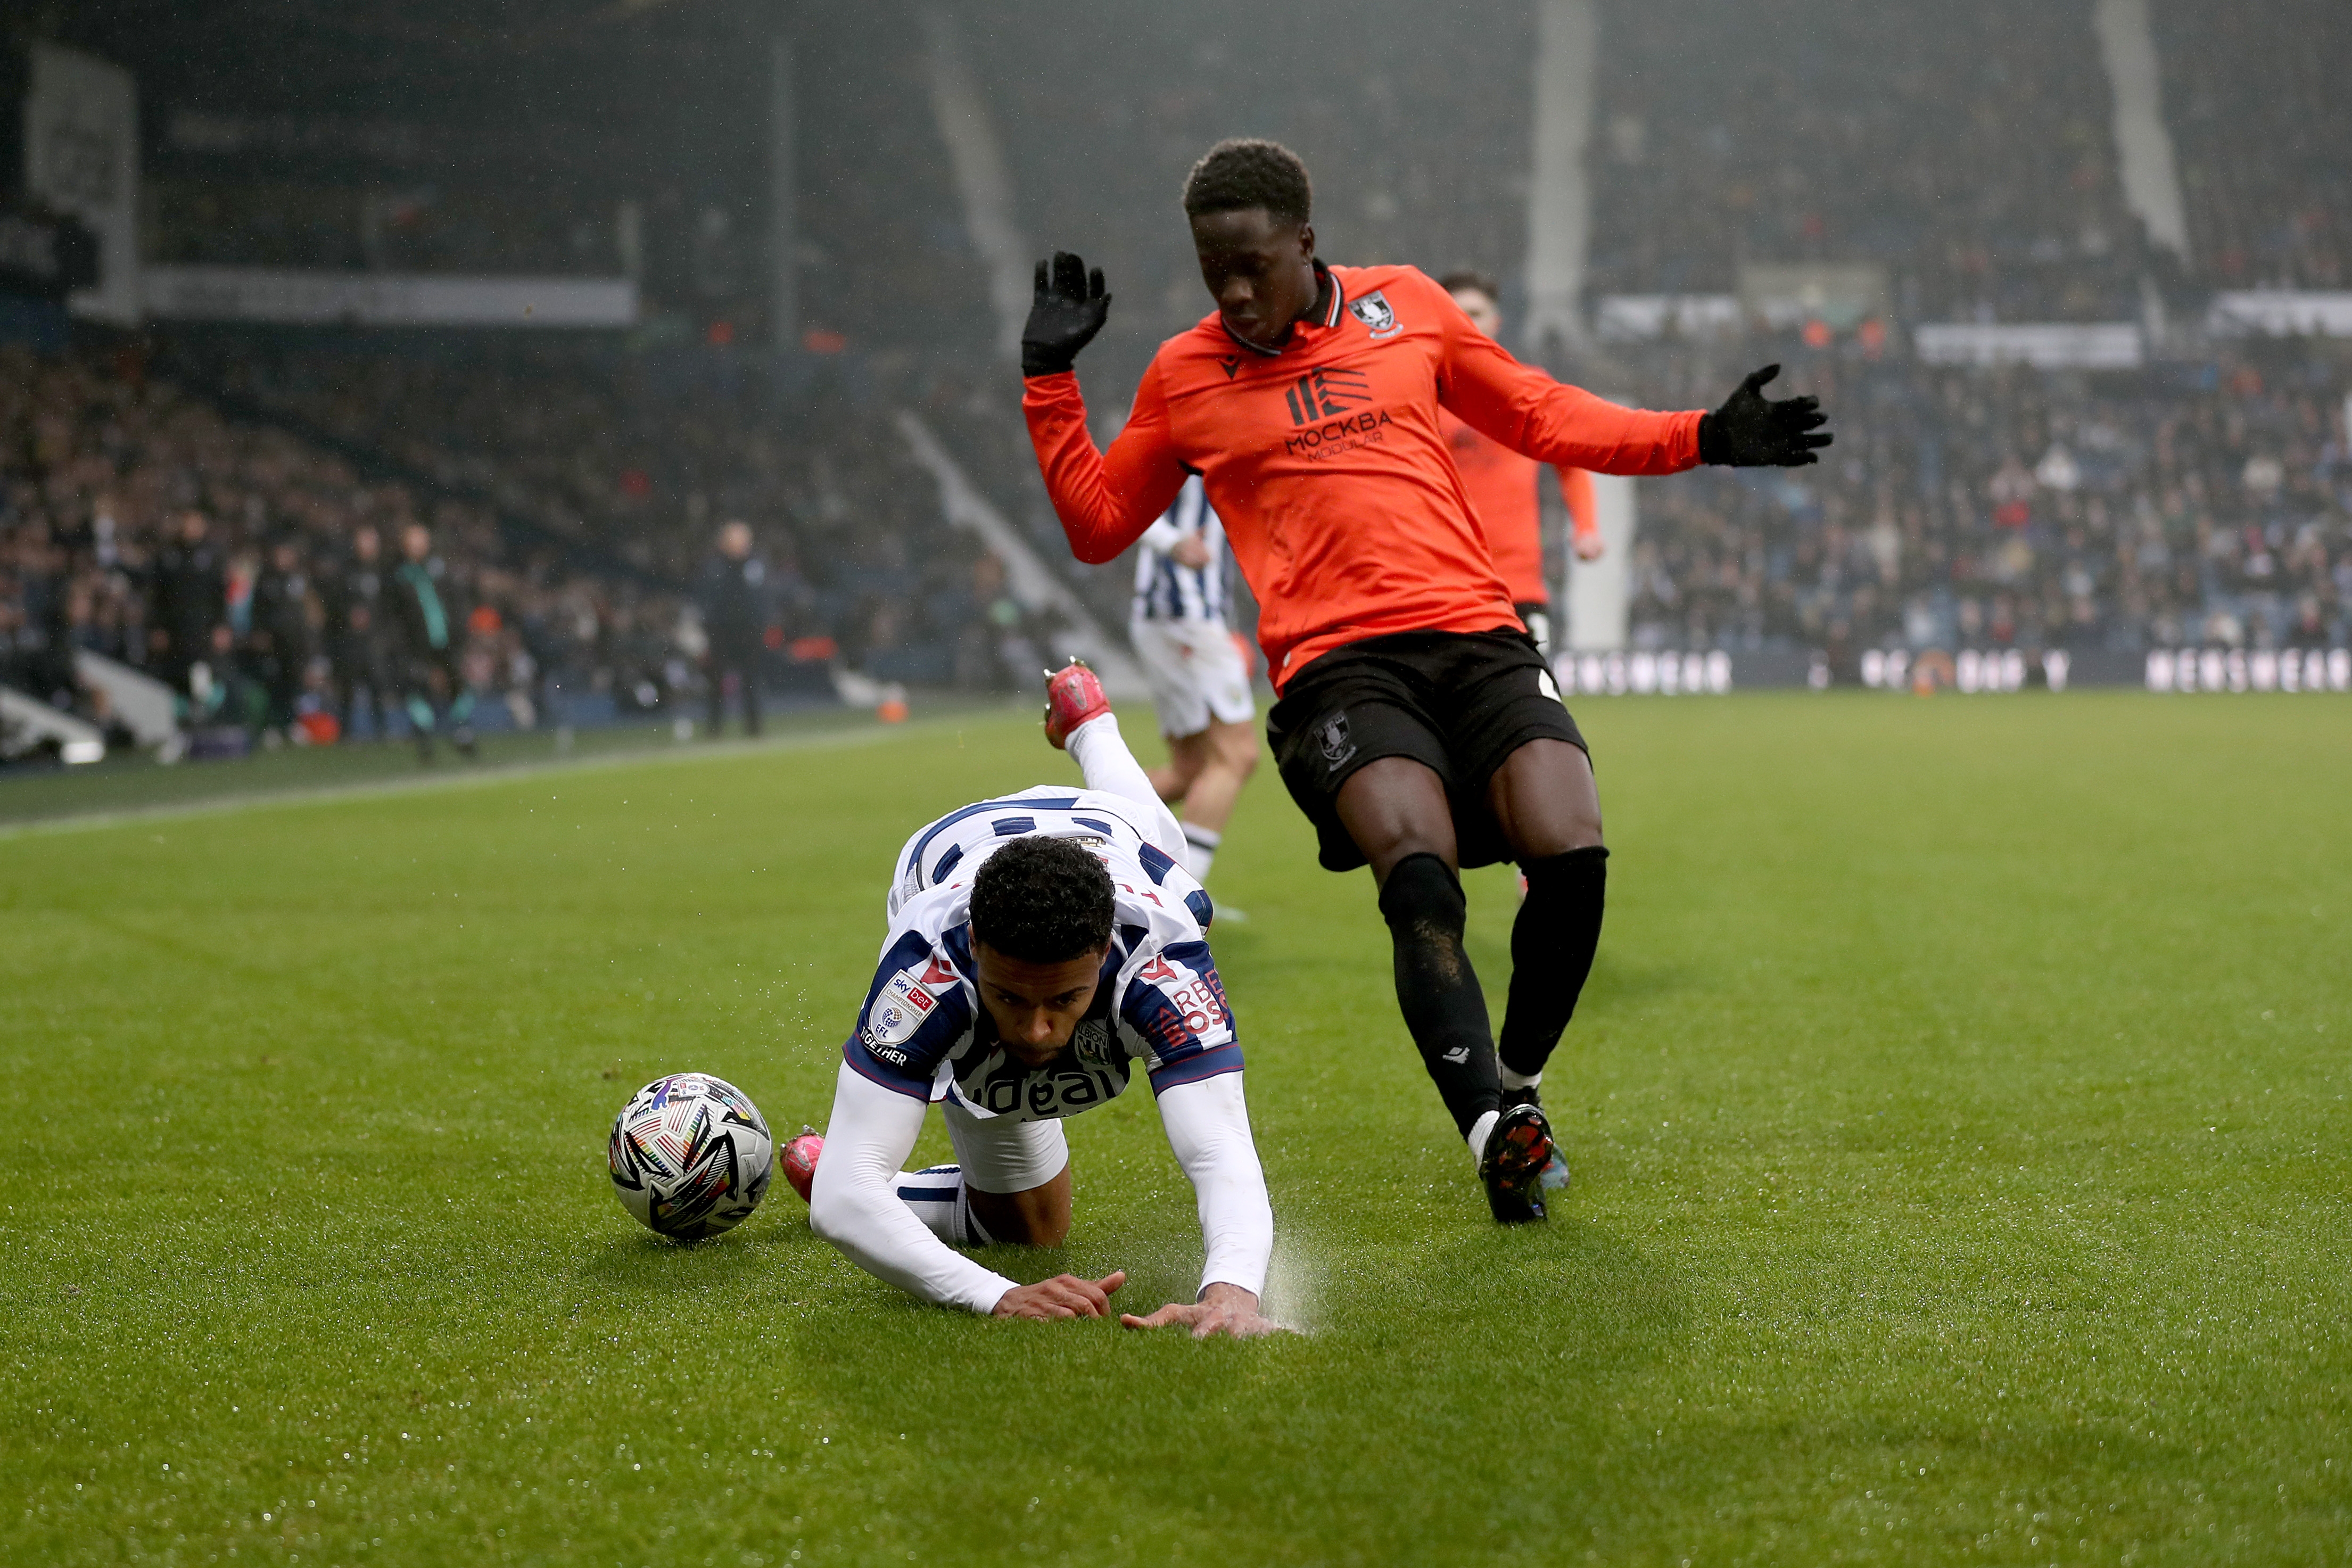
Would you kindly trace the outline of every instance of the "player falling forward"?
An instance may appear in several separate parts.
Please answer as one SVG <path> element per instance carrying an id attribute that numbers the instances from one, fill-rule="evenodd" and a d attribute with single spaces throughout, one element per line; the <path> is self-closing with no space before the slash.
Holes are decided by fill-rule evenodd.
<path id="1" fill-rule="evenodd" d="M 1286 784 L 1318 829 L 1321 864 L 1337 872 L 1370 864 L 1392 940 L 1395 983 L 1405 1023 L 1480 1172 L 1494 1216 L 1506 1224 L 1544 1217 L 1538 1178 L 1553 1152 L 1539 1082 L 1588 974 L 1602 921 L 1607 850 L 1587 749 L 1496 569 L 1440 426 L 1448 410 L 1493 440 L 1538 461 L 1617 474 L 1672 474 L 1700 463 L 1801 466 L 1830 442 L 1813 398 L 1768 402 L 1759 392 L 1778 368 L 1757 371 L 1714 413 L 1625 410 L 1519 363 L 1474 325 L 1443 288 L 1410 266 L 1333 267 L 1317 258 L 1308 174 L 1295 154 L 1269 142 L 1221 142 L 1192 170 L 1182 201 L 1214 312 L 1160 347 L 1107 456 L 1090 438 L 1074 360 L 1108 318 L 1103 276 L 1066 253 L 1042 266 L 1023 342 L 1024 411 L 1050 495 L 1077 557 L 1099 564 L 1129 546 L 1197 472 L 1260 606 L 1259 637 L 1278 696 L 1267 733 Z M 1498 1050 L 1463 941 L 1466 907 L 1457 868 L 1516 859 L 1528 883 L 1512 933 L 1513 973 Z"/>
<path id="2" fill-rule="evenodd" d="M 1551 651 L 1549 591 L 1544 567 L 1538 484 L 1541 465 L 1487 437 L 1449 411 L 1441 409 L 1441 428 L 1490 549 L 1497 574 L 1503 578 L 1517 612 L 1539 650 L 1549 657 Z M 1570 521 L 1571 547 L 1578 560 L 1599 560 L 1605 548 L 1597 522 L 1591 476 L 1582 468 L 1562 466 L 1554 470 Z M 1473 324 L 1491 339 L 1500 340 L 1502 321 L 1496 287 L 1481 274 L 1459 270 L 1439 280 Z"/>
<path id="3" fill-rule="evenodd" d="M 1071 1176 L 1062 1120 L 1117 1098 L 1140 1063 L 1154 1092 L 1172 1150 L 1193 1186 L 1207 1253 L 1199 1299 L 1120 1321 L 1130 1329 L 1184 1324 L 1198 1337 L 1273 1332 L 1257 1310 L 1272 1242 L 1272 1216 L 1245 1109 L 1240 1047 L 1204 935 L 1213 906 L 1181 862 L 1180 830 L 1127 748 L 1096 677 L 1075 664 L 1050 682 L 1046 737 L 1079 762 L 1087 788 L 1045 785 L 961 808 L 921 829 L 903 847 L 887 900 L 890 928 L 870 991 L 844 1051 L 831 1120 L 822 1141 L 806 1135 L 787 1151 L 786 1175 L 810 1202 L 813 1226 L 862 1268 L 929 1301 L 1004 1318 L 1103 1317 L 1125 1274 L 1019 1285 L 954 1249 L 999 1242 L 1058 1247 L 1072 1224 Z M 958 1163 L 903 1172 L 932 1100 L 940 1100 Z"/>
<path id="4" fill-rule="evenodd" d="M 1188 848 L 1187 869 L 1204 885 L 1238 795 L 1256 765 L 1255 708 L 1243 654 L 1228 624 L 1223 531 L 1197 478 L 1188 479 L 1171 507 L 1142 534 L 1129 629 L 1150 683 L 1171 760 L 1149 775 L 1161 800 L 1182 806 L 1180 825 Z"/>

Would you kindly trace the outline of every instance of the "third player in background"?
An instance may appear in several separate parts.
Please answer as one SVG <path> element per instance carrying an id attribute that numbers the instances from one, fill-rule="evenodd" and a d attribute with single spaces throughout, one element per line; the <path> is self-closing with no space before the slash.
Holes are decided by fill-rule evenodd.
<path id="1" fill-rule="evenodd" d="M 1228 564 L 1223 530 L 1197 475 L 1187 479 L 1171 505 L 1140 537 L 1130 636 L 1150 685 L 1171 763 L 1149 775 L 1160 797 L 1178 811 L 1191 874 L 1204 885 L 1238 795 L 1256 764 L 1255 710 L 1244 650 L 1228 622 Z M 1220 910 L 1226 920 L 1241 919 L 1241 911 L 1226 904 Z"/>
<path id="2" fill-rule="evenodd" d="M 1496 571 L 1503 578 L 1527 630 L 1548 658 L 1553 652 L 1549 583 L 1545 568 L 1538 488 L 1542 464 L 1495 440 L 1441 406 L 1439 422 L 1465 488 L 1483 525 Z M 1605 550 L 1596 520 L 1591 476 L 1585 470 L 1563 464 L 1554 468 L 1570 522 L 1571 545 L 1578 560 L 1596 561 Z M 1496 284 L 1477 272 L 1464 270 L 1448 274 L 1439 282 L 1486 337 L 1500 342 L 1502 320 Z"/>

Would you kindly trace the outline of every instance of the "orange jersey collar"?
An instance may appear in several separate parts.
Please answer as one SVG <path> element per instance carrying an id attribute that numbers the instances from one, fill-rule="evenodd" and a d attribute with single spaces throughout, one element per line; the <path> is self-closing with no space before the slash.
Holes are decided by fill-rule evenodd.
<path id="1" fill-rule="evenodd" d="M 1269 347 L 1238 336 L 1225 322 L 1221 310 L 1213 313 L 1220 328 L 1233 343 L 1261 357 L 1277 357 L 1296 342 L 1296 330 L 1302 324 L 1318 325 L 1326 331 L 1338 325 L 1346 303 L 1345 286 L 1322 259 L 1317 257 L 1312 264 L 1318 280 L 1318 306 L 1291 324 L 1278 344 Z"/>

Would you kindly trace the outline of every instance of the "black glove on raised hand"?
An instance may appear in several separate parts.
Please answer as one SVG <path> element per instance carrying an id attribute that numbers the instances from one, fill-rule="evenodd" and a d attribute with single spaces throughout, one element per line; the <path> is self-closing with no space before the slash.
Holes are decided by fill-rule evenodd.
<path id="1" fill-rule="evenodd" d="M 1022 334 L 1022 371 L 1024 377 L 1058 374 L 1073 368 L 1076 355 L 1105 325 L 1110 300 L 1100 268 L 1088 272 L 1078 255 L 1056 251 L 1050 263 L 1041 260 L 1035 266 L 1033 304 Z"/>
<path id="2" fill-rule="evenodd" d="M 1750 374 L 1720 409 L 1703 416 L 1699 428 L 1699 459 L 1707 465 L 1796 467 L 1818 463 L 1817 448 L 1830 447 L 1833 438 L 1829 433 L 1810 434 L 1827 422 L 1816 398 L 1809 395 L 1780 401 L 1768 401 L 1759 390 L 1780 372 L 1777 363 Z"/>

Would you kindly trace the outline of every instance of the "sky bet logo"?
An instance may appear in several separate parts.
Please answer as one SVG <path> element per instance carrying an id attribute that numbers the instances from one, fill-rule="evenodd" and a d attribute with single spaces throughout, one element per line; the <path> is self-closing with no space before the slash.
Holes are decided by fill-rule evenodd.
<path id="1" fill-rule="evenodd" d="M 1317 369 L 1298 377 L 1285 394 L 1293 426 L 1304 426 L 1341 415 L 1370 400 L 1368 379 L 1360 373 L 1340 368 Z"/>

